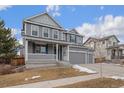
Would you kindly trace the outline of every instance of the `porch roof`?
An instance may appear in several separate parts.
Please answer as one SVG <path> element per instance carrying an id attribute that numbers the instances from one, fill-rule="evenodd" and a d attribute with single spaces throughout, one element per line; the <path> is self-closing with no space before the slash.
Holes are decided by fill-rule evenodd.
<path id="1" fill-rule="evenodd" d="M 124 45 L 124 44 L 117 44 L 119 45 L 110 46 L 106 49 L 112 49 L 116 48 L 121 49 L 124 49 Z M 123 47 L 123 48 L 122 48 L 122 47 Z"/>

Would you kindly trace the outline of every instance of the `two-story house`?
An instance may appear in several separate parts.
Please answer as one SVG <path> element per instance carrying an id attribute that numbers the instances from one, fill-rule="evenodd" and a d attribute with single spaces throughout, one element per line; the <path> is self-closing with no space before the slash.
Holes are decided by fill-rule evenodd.
<path id="1" fill-rule="evenodd" d="M 102 38 L 93 38 L 91 37 L 86 40 L 84 44 L 84 46 L 86 46 L 90 48 L 94 49 L 94 54 L 95 58 L 105 58 L 107 60 L 111 60 L 113 55 L 117 53 L 116 52 L 113 54 L 111 47 L 117 46 L 119 42 L 119 41 L 115 35 L 109 35 L 111 36 L 107 36 Z"/>
<path id="2" fill-rule="evenodd" d="M 94 51 L 90 49 L 82 46 L 83 44 L 83 36 L 78 33 L 75 29 L 73 29 L 70 31 L 68 31 L 63 28 L 47 13 L 42 13 L 44 14 L 40 14 L 24 19 L 23 23 L 23 27 L 22 32 L 25 54 L 25 59 L 26 65 L 35 64 L 33 65 L 40 64 L 55 64 L 58 62 L 67 62 L 73 64 L 94 63 L 93 52 Z"/>

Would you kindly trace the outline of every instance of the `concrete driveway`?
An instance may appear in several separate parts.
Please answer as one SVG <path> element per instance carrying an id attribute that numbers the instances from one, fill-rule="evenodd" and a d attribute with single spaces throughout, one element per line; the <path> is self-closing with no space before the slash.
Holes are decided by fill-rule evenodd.
<path id="1" fill-rule="evenodd" d="M 116 64 L 112 64 L 102 63 L 102 69 L 103 75 L 117 76 L 123 76 L 124 78 L 124 66 Z M 100 63 L 96 63 L 98 64 L 81 64 L 81 66 L 86 67 L 92 70 L 96 71 L 100 73 L 100 66 L 101 68 Z"/>

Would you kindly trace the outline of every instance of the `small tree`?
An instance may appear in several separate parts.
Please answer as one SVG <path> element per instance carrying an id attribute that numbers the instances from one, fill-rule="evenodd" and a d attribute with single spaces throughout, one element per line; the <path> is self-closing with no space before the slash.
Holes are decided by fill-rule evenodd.
<path id="1" fill-rule="evenodd" d="M 11 29 L 5 27 L 5 24 L 3 20 L 0 20 L 0 58 L 1 58 L 5 59 L 8 64 L 10 61 L 8 63 L 8 59 L 9 59 L 13 58 L 16 54 L 16 43 L 17 43 L 15 38 L 13 36 L 12 38 Z"/>
<path id="2" fill-rule="evenodd" d="M 99 32 L 98 30 L 99 34 L 98 36 L 94 36 L 98 38 L 97 43 L 98 41 L 99 45 L 97 45 L 97 51 L 98 49 L 97 53 L 98 57 L 100 60 L 99 59 L 100 63 L 100 76 L 102 80 L 103 78 L 103 68 L 102 64 L 103 52 L 101 38 L 106 35 L 100 31 Z"/>

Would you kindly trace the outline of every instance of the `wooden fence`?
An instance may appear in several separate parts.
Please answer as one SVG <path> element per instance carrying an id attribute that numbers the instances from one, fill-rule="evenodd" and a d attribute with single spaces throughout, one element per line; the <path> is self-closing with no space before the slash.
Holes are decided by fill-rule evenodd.
<path id="1" fill-rule="evenodd" d="M 11 59 L 11 65 L 20 66 L 21 65 L 25 65 L 25 62 L 24 57 L 19 57 Z"/>
<path id="2" fill-rule="evenodd" d="M 105 62 L 105 58 L 104 57 L 102 58 L 95 58 L 95 63 L 100 63 Z"/>

